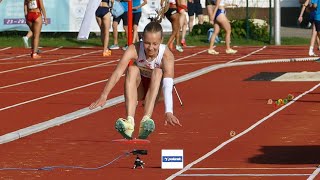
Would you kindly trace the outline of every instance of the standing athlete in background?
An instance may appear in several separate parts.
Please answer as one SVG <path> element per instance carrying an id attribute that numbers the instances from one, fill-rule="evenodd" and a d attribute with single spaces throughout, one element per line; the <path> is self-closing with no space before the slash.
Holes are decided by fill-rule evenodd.
<path id="1" fill-rule="evenodd" d="M 133 9 L 133 43 L 138 42 L 139 40 L 138 29 L 139 23 L 141 16 L 142 12 L 141 8 L 145 5 L 147 4 L 147 0 L 143 0 L 143 3 L 141 3 L 141 0 L 133 0 L 133 4 L 132 7 L 133 5 L 132 11 Z"/>
<path id="2" fill-rule="evenodd" d="M 317 43 L 319 51 L 320 49 L 319 38 L 317 37 L 317 33 L 314 21 L 315 15 L 315 11 L 311 11 L 310 8 L 310 0 L 306 0 L 302 5 L 302 6 L 298 20 L 298 21 L 300 24 L 303 20 L 303 15 L 306 10 L 309 11 L 310 11 L 310 22 L 312 25 L 312 33 L 310 41 L 309 52 L 309 56 L 317 56 L 314 52 L 314 46 L 316 41 Z"/>
<path id="3" fill-rule="evenodd" d="M 171 22 L 172 30 L 171 34 L 168 40 L 167 44 L 171 51 L 173 51 L 174 47 L 174 40 L 176 40 L 176 44 L 175 49 L 180 52 L 184 52 L 183 51 L 180 40 L 180 14 L 178 11 L 178 6 L 176 0 L 169 0 L 169 7 L 167 11 L 165 13 L 166 18 Z M 161 4 L 163 4 L 165 0 L 161 0 Z"/>
<path id="4" fill-rule="evenodd" d="M 226 40 L 226 53 L 229 54 L 233 54 L 237 53 L 237 50 L 235 50 L 231 49 L 230 45 L 231 39 L 231 26 L 229 21 L 226 15 L 225 5 L 226 6 L 225 0 L 215 0 L 215 5 L 216 5 L 212 14 L 214 18 L 214 32 L 212 36 L 211 35 L 209 50 L 208 48 L 208 53 L 214 55 L 219 54 L 219 52 L 215 51 L 213 48 L 215 41 L 216 36 L 219 34 L 221 28 L 225 29 L 226 33 L 225 42 Z"/>
<path id="5" fill-rule="evenodd" d="M 42 58 L 37 53 L 39 45 L 41 29 L 42 27 L 42 16 L 44 17 L 44 21 L 47 26 L 48 23 L 45 8 L 43 2 L 43 0 L 24 0 L 24 13 L 26 18 L 26 22 L 33 34 L 31 46 L 31 57 L 35 59 Z"/>
<path id="6" fill-rule="evenodd" d="M 103 47 L 103 56 L 111 56 L 111 49 L 110 51 L 108 47 L 109 41 L 109 32 L 111 20 L 111 12 L 110 14 L 109 0 L 105 0 L 101 0 L 101 2 L 95 13 L 96 17 L 96 20 L 100 28 L 101 32 L 101 40 Z M 110 0 L 112 3 L 113 1 L 114 0 Z"/>

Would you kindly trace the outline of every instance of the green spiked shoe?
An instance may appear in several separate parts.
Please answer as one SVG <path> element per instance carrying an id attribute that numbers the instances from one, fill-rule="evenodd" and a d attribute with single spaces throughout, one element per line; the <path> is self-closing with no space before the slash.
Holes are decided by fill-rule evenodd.
<path id="1" fill-rule="evenodd" d="M 139 134 L 138 138 L 141 139 L 147 139 L 147 138 L 155 129 L 155 125 L 154 121 L 150 118 L 143 118 L 143 119 L 140 123 Z"/>
<path id="2" fill-rule="evenodd" d="M 132 135 L 134 130 L 134 122 L 132 122 L 126 119 L 120 118 L 116 121 L 115 125 L 115 129 L 126 139 L 132 139 Z"/>

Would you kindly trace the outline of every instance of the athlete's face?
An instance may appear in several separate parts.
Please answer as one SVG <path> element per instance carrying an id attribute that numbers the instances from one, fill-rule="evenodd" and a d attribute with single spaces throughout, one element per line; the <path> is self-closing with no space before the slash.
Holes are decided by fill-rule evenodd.
<path id="1" fill-rule="evenodd" d="M 162 41 L 161 32 L 146 32 L 143 39 L 145 52 L 147 56 L 153 56 L 157 54 L 159 49 L 159 47 Z"/>

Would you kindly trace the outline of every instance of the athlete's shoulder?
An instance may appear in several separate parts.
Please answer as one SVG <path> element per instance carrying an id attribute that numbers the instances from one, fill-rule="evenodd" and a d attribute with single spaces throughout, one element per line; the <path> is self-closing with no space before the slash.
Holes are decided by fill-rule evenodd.
<path id="1" fill-rule="evenodd" d="M 174 56 L 170 49 L 166 46 L 165 45 L 165 49 L 163 55 L 163 60 L 174 60 Z"/>

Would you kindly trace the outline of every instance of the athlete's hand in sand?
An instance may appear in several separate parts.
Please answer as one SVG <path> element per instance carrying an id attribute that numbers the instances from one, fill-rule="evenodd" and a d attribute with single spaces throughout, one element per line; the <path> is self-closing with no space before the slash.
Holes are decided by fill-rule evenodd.
<path id="1" fill-rule="evenodd" d="M 101 96 L 101 97 L 94 102 L 90 105 L 89 109 L 92 109 L 90 110 L 97 108 L 98 106 L 103 107 L 106 103 L 107 98 Z"/>
<path id="2" fill-rule="evenodd" d="M 177 125 L 182 126 L 179 121 L 173 114 L 173 113 L 168 112 L 166 113 L 165 114 L 165 125 L 164 123 L 165 127 L 168 123 L 173 126 Z"/>

